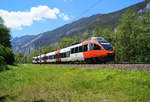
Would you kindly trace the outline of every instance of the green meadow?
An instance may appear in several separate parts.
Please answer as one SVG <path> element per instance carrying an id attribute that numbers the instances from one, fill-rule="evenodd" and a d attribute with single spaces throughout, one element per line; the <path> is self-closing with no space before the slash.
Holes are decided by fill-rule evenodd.
<path id="1" fill-rule="evenodd" d="M 129 71 L 125 70 L 100 68 L 94 69 L 88 69 L 75 67 L 61 66 L 53 66 L 47 65 L 49 66 L 39 65 L 18 65 L 14 66 L 8 66 L 9 70 L 1 71 L 0 74 L 0 102 L 150 102 L 150 72 L 149 72 L 142 70 L 135 70 Z"/>

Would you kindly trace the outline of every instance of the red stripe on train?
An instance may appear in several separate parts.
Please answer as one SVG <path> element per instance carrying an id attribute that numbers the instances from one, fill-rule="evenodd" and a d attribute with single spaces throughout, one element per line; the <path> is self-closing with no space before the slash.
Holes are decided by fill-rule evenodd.
<path id="1" fill-rule="evenodd" d="M 61 62 L 61 58 L 56 58 L 56 62 Z M 56 53 L 54 54 L 60 54 L 60 50 L 58 50 L 54 52 Z"/>

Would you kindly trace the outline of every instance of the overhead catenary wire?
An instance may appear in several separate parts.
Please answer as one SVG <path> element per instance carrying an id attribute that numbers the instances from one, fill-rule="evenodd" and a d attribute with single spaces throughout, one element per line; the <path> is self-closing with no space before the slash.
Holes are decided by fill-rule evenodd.
<path id="1" fill-rule="evenodd" d="M 89 7 L 79 14 L 80 15 L 73 20 L 74 21 L 75 21 L 81 17 L 92 9 L 96 6 L 101 2 L 104 0 L 97 0 L 96 2 Z"/>

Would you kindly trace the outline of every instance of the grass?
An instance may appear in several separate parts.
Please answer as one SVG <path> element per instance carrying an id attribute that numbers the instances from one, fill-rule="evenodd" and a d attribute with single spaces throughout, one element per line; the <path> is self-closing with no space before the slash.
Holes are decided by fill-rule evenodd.
<path id="1" fill-rule="evenodd" d="M 0 102 L 150 102 L 150 72 L 147 72 L 143 70 L 129 71 L 114 69 L 87 69 L 74 67 L 58 66 L 51 66 L 29 65 L 18 65 L 16 66 L 8 66 L 10 70 L 2 71 L 0 73 Z"/>

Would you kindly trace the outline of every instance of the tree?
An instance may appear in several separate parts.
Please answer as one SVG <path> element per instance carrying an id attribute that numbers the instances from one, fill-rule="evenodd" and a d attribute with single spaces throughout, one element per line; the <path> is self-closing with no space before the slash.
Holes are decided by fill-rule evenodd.
<path id="1" fill-rule="evenodd" d="M 150 14 L 145 14 L 142 16 L 140 16 L 138 20 L 140 22 L 138 22 L 140 26 L 139 27 L 139 33 L 136 40 L 137 42 L 137 56 L 138 54 L 137 58 L 137 61 L 144 62 L 150 62 L 150 51 L 149 53 L 150 49 L 150 42 L 149 44 L 150 36 Z"/>
<path id="2" fill-rule="evenodd" d="M 86 32 L 82 35 L 82 38 L 81 36 L 82 41 L 84 41 L 93 36 L 91 35 L 93 34 L 90 34 Z"/>
<path id="3" fill-rule="evenodd" d="M 10 39 L 11 37 L 9 33 L 10 33 L 10 30 L 2 24 L 0 24 L 0 44 L 7 47 L 11 47 Z"/>
<path id="4" fill-rule="evenodd" d="M 2 45 L 0 45 L 0 56 L 4 58 L 5 64 L 13 64 L 14 60 L 14 56 L 13 52 L 9 47 L 5 47 Z"/>
<path id="5" fill-rule="evenodd" d="M 42 47 L 42 53 L 47 53 L 51 51 L 51 46 L 46 46 Z"/>
<path id="6" fill-rule="evenodd" d="M 133 57 L 135 57 L 134 53 L 135 49 L 135 44 L 134 42 L 137 35 L 136 28 L 137 28 L 136 25 L 137 25 L 135 21 L 136 16 L 133 12 L 133 11 L 128 10 L 122 17 L 120 20 L 120 22 L 118 26 L 117 27 L 117 32 L 115 34 L 114 41 L 116 41 L 115 44 L 116 56 L 117 61 L 130 62 Z"/>
<path id="7" fill-rule="evenodd" d="M 23 63 L 24 61 L 24 54 L 22 53 L 17 53 L 19 54 L 15 55 L 15 62 L 18 63 Z"/>
<path id="8" fill-rule="evenodd" d="M 4 65 L 5 64 L 5 60 L 3 56 L 0 56 L 0 66 Z"/>
<path id="9" fill-rule="evenodd" d="M 81 40 L 77 37 L 72 38 L 70 37 L 64 37 L 59 43 L 59 49 L 67 47 L 74 43 L 79 42 Z"/>
<path id="10" fill-rule="evenodd" d="M 129 10 L 123 15 L 118 26 L 117 27 L 117 31 L 116 31 L 114 39 L 113 39 L 115 43 L 116 57 L 117 61 L 122 62 L 133 62 L 131 63 L 140 62 L 150 62 L 150 54 L 149 49 L 150 51 L 150 45 L 149 41 L 150 37 L 150 14 L 145 14 L 140 16 L 136 14 Z"/>
<path id="11" fill-rule="evenodd" d="M 0 17 L 0 61 L 1 59 L 0 63 L 3 64 L 4 64 L 3 62 L 5 61 L 5 65 L 6 64 L 13 64 L 14 60 L 14 55 L 12 49 L 11 51 L 11 46 L 10 39 L 11 37 L 9 33 L 10 33 L 10 31 L 5 25 L 4 27 L 3 21 Z"/>
<path id="12" fill-rule="evenodd" d="M 95 27 L 94 31 L 93 29 L 93 34 L 92 35 L 96 37 L 101 37 L 105 39 L 110 42 L 112 42 L 114 33 L 112 30 L 107 28 L 108 29 L 103 29 L 99 27 Z"/>

